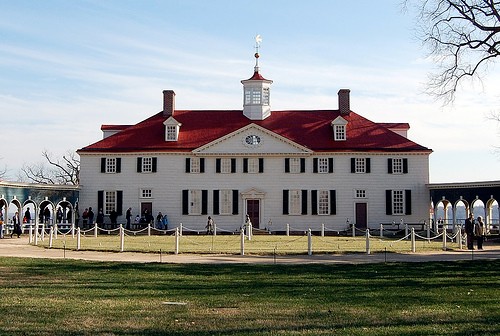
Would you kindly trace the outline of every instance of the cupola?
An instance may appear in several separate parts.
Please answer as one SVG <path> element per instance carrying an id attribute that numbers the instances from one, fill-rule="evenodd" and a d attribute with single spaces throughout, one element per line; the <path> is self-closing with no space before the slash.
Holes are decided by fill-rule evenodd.
<path id="1" fill-rule="evenodd" d="M 255 62 L 254 72 L 252 77 L 246 80 L 242 80 L 243 88 L 243 114 L 248 118 L 252 120 L 263 120 L 271 115 L 270 98 L 270 87 L 273 81 L 266 79 L 261 75 L 258 62 L 260 57 L 259 52 L 260 44 L 262 40 L 259 34 L 255 37 L 256 45 L 256 51 L 254 55 L 256 61 Z"/>

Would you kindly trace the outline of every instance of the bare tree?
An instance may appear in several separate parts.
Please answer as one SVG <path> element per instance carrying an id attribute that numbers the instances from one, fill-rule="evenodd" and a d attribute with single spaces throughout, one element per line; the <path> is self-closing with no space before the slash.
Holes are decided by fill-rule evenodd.
<path id="1" fill-rule="evenodd" d="M 427 92 L 447 104 L 453 101 L 458 86 L 465 78 L 474 79 L 480 79 L 485 74 L 488 64 L 496 60 L 500 53 L 500 1 L 488 0 L 404 0 L 405 5 L 414 4 L 419 14 L 418 20 L 419 24 L 418 30 L 422 41 L 429 48 L 430 54 L 437 62 L 438 68 L 436 72 L 430 75 Z"/>
<path id="2" fill-rule="evenodd" d="M 52 154 L 45 150 L 41 154 L 45 158 L 46 162 L 38 163 L 31 165 L 24 164 L 21 170 L 22 172 L 31 182 L 45 184 L 58 184 L 77 185 L 79 184 L 80 160 L 75 152 L 69 151 L 59 159 L 54 159 Z"/>

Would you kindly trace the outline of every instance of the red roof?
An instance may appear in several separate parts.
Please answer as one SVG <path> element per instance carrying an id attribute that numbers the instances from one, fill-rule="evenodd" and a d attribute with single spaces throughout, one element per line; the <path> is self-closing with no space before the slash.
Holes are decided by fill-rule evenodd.
<path id="1" fill-rule="evenodd" d="M 137 124 L 126 128 L 119 132 L 79 150 L 83 153 L 94 152 L 146 152 L 191 151 L 197 148 L 253 123 L 312 150 L 322 152 L 346 152 L 350 151 L 367 152 L 403 152 L 412 151 L 429 153 L 432 151 L 400 135 L 377 123 L 371 121 L 353 112 L 348 115 L 341 116 L 348 122 L 346 127 L 347 141 L 334 141 L 331 122 L 340 115 L 338 110 L 274 111 L 266 120 L 251 120 L 244 116 L 241 110 L 176 110 L 173 116 L 181 125 L 178 141 L 165 141 L 165 126 L 163 122 L 167 119 L 160 112 Z"/>

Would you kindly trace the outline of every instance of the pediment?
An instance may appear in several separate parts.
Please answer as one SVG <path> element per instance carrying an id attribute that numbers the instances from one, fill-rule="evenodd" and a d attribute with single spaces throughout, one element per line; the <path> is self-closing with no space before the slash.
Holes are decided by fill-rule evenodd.
<path id="1" fill-rule="evenodd" d="M 231 155 L 264 155 L 283 154 L 308 155 L 312 153 L 311 150 L 284 137 L 255 124 L 250 124 L 196 149 L 192 152 L 207 155 L 219 155 L 224 154 Z"/>

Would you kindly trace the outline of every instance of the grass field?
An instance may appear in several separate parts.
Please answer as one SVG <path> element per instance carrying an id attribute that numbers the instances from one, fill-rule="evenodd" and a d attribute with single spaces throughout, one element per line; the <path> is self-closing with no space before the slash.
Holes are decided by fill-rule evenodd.
<path id="1" fill-rule="evenodd" d="M 245 239 L 244 246 L 245 254 L 308 254 L 308 238 L 305 234 L 300 236 L 270 235 L 254 235 L 251 240 Z M 239 254 L 241 249 L 241 239 L 239 235 L 185 235 L 179 238 L 179 253 L 216 253 Z M 313 253 L 366 253 L 366 238 L 362 236 L 353 237 L 337 236 L 311 236 Z M 124 251 L 159 253 L 160 249 L 164 253 L 175 253 L 175 237 L 171 235 L 125 235 L 124 240 Z M 120 237 L 116 235 L 99 235 L 96 239 L 92 233 L 81 237 L 80 242 L 80 250 L 120 251 Z M 410 240 L 382 238 L 374 236 L 370 240 L 370 251 L 374 253 L 379 252 L 394 252 L 399 253 L 412 251 Z M 443 243 L 441 238 L 432 240 L 416 240 L 415 247 L 417 252 L 438 251 L 443 250 Z M 52 247 L 57 248 L 77 249 L 77 239 L 69 235 L 58 235 L 57 239 L 52 239 Z M 458 243 L 452 243 L 447 241 L 446 249 L 459 249 Z M 38 244 L 46 247 L 50 244 L 47 237 Z"/>
<path id="2" fill-rule="evenodd" d="M 183 265 L 94 262 L 63 260 L 0 258 L 0 335 L 289 335 L 500 335 L 500 280 L 499 273 L 500 261 L 480 261 L 346 265 L 205 265 L 201 264 Z"/>

